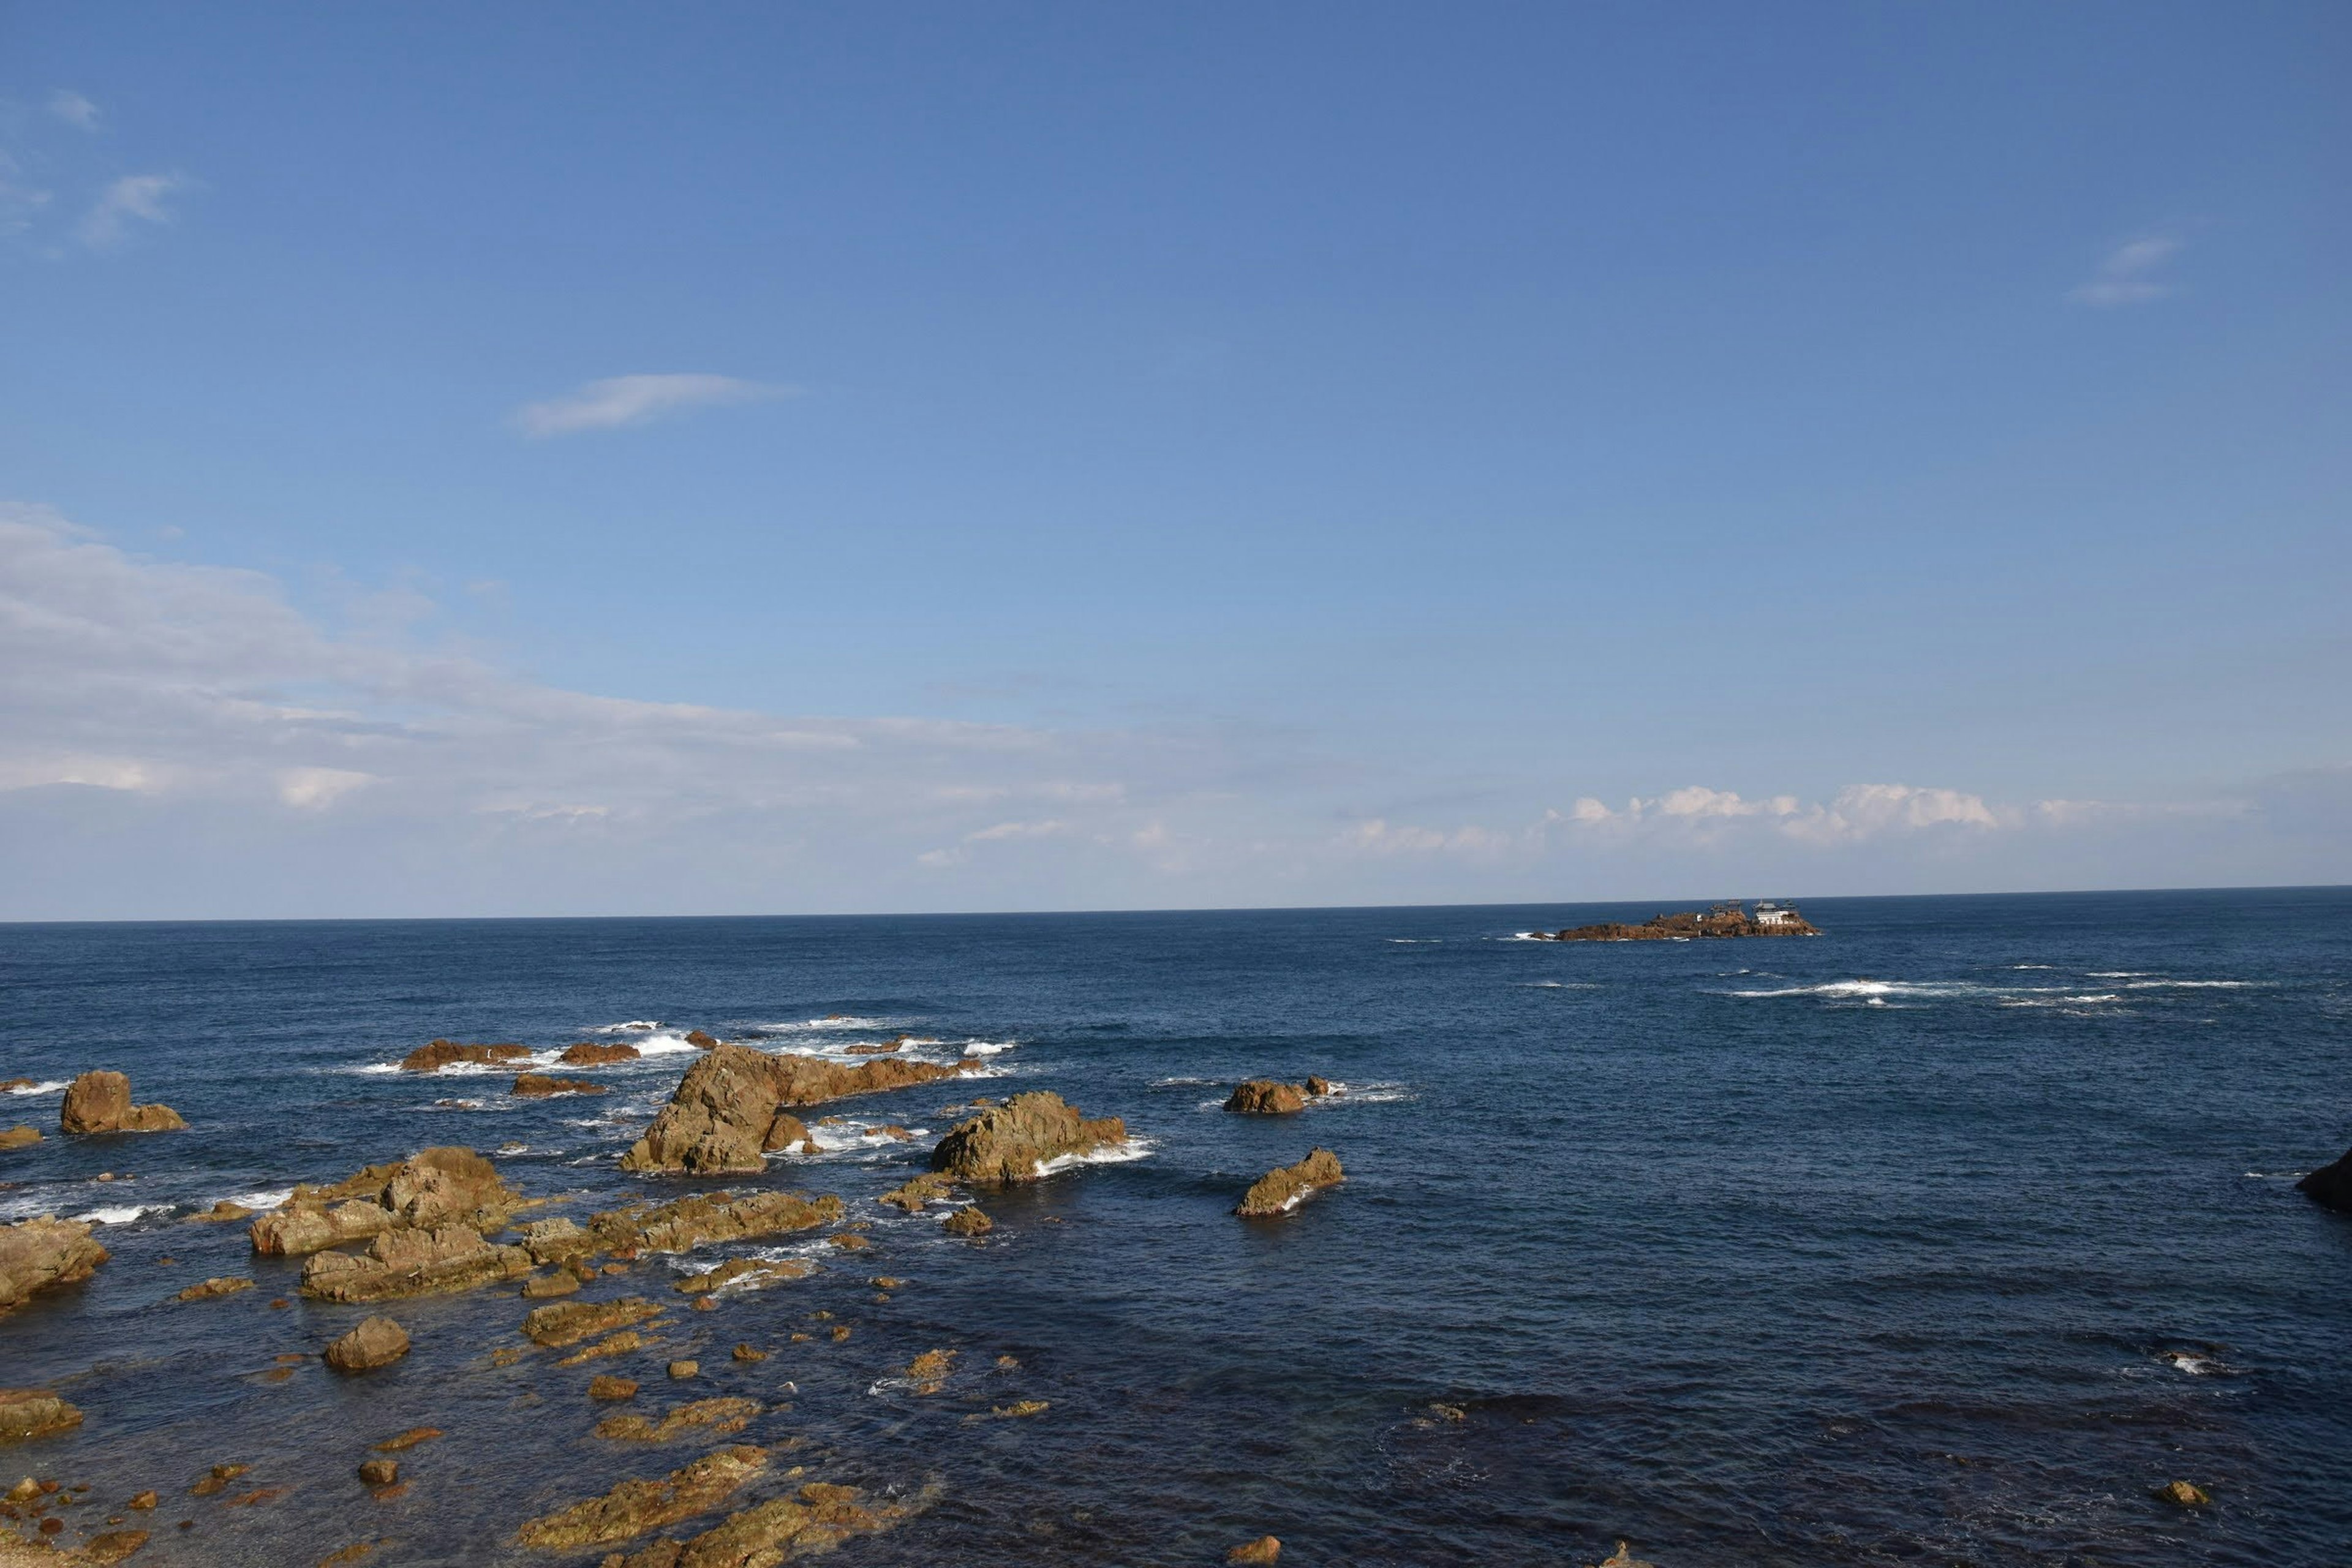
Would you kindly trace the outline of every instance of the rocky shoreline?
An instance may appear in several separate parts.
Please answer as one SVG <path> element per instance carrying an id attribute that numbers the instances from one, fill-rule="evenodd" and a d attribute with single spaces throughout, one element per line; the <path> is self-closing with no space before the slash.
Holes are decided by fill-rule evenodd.
<path id="1" fill-rule="evenodd" d="M 1706 910 L 1663 913 L 1639 924 L 1603 922 L 1553 931 L 1533 931 L 1520 933 L 1525 940 L 1553 942 L 1613 942 L 1709 940 L 1756 937 L 1819 936 L 1824 934 L 1790 906 L 1763 904 L 1751 913 L 1737 901 L 1726 901 Z"/>

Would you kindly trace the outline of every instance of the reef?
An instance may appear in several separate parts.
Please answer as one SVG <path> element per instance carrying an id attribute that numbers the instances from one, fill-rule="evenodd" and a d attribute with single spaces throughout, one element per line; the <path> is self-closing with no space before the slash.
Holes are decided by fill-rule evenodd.
<path id="1" fill-rule="evenodd" d="M 521 1544 L 544 1550 L 563 1551 L 618 1543 L 718 1507 L 767 1466 L 767 1453 L 760 1447 L 743 1445 L 714 1452 L 690 1463 L 662 1480 L 631 1479 L 620 1482 L 604 1494 L 527 1522 L 516 1536 Z"/>
<path id="2" fill-rule="evenodd" d="M 1706 910 L 1660 914 L 1638 925 L 1617 922 L 1604 922 L 1551 932 L 1531 931 L 1524 934 L 1534 940 L 1566 942 L 1617 942 L 1791 936 L 1817 936 L 1822 934 L 1791 906 L 1763 904 L 1751 915 L 1738 900 L 1717 904 Z"/>
<path id="3" fill-rule="evenodd" d="M 494 1234 L 523 1201 L 520 1194 L 507 1186 L 488 1160 L 466 1147 L 444 1146 L 426 1149 L 405 1160 L 370 1166 L 332 1185 L 299 1184 L 280 1207 L 254 1220 L 248 1231 L 254 1252 L 271 1256 L 299 1256 L 398 1229 L 455 1224 Z"/>
<path id="4" fill-rule="evenodd" d="M 773 1055 L 741 1046 L 715 1043 L 684 1075 L 670 1101 L 620 1162 L 623 1170 L 703 1174 L 755 1173 L 766 1169 L 765 1153 L 809 1142 L 806 1128 L 785 1110 L 908 1087 L 954 1076 L 980 1066 L 976 1058 L 947 1066 L 897 1058 L 877 1058 L 853 1067 L 800 1055 Z"/>
<path id="5" fill-rule="evenodd" d="M 526 1058 L 532 1054 L 529 1047 L 519 1044 L 469 1044 L 437 1038 L 410 1052 L 399 1064 L 402 1071 L 430 1073 L 460 1062 L 489 1065 Z"/>
<path id="6" fill-rule="evenodd" d="M 1245 1217 L 1269 1216 L 1288 1211 L 1313 1192 L 1339 1183 L 1345 1174 L 1338 1156 L 1327 1149 L 1317 1148 L 1299 1163 L 1272 1171 L 1254 1184 L 1233 1212 Z"/>
<path id="7" fill-rule="evenodd" d="M 567 1047 L 557 1058 L 562 1065 L 574 1066 L 607 1065 L 638 1059 L 642 1054 L 635 1046 L 625 1043 L 583 1042 Z"/>
<path id="8" fill-rule="evenodd" d="M 955 1126 L 937 1145 L 930 1163 L 932 1170 L 953 1181 L 983 1184 L 1024 1182 L 1043 1176 L 1045 1164 L 1058 1157 L 1082 1155 L 1126 1142 L 1124 1121 L 1116 1117 L 1088 1120 L 1052 1091 L 1039 1090 L 1013 1097 Z"/>
<path id="9" fill-rule="evenodd" d="M 187 1124 L 174 1110 L 163 1104 L 132 1105 L 128 1077 L 121 1072 L 96 1069 L 78 1076 L 67 1089 L 60 1110 L 59 1129 L 66 1133 L 96 1133 L 153 1132 L 184 1130 Z"/>

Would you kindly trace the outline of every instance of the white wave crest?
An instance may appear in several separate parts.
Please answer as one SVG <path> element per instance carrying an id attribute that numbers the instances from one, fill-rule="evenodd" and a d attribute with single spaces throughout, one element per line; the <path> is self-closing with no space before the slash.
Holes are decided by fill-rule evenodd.
<path id="1" fill-rule="evenodd" d="M 880 1029 L 887 1026 L 882 1020 L 858 1016 L 835 1015 L 818 1018 L 799 1021 L 762 1023 L 755 1026 L 761 1031 L 772 1033 L 793 1032 L 829 1032 Z"/>
<path id="2" fill-rule="evenodd" d="M 65 1080 L 45 1080 L 11 1089 L 5 1091 L 11 1095 L 26 1096 L 37 1096 L 62 1091 L 68 1086 Z"/>
<path id="3" fill-rule="evenodd" d="M 131 1223 L 148 1213 L 168 1211 L 173 1205 L 166 1204 L 152 1204 L 99 1207 L 73 1216 L 76 1220 L 100 1225 L 120 1225 Z"/>
<path id="4" fill-rule="evenodd" d="M 2261 987 L 2265 983 L 2236 980 L 2191 980 L 2150 979 L 2131 981 L 2127 984 L 2127 989 L 2231 989 Z"/>
<path id="5" fill-rule="evenodd" d="M 255 1190 L 231 1194 L 226 1201 L 249 1209 L 259 1210 L 275 1209 L 292 1197 L 293 1188 Z"/>
<path id="6" fill-rule="evenodd" d="M 1034 1173 L 1041 1177 L 1086 1165 L 1127 1163 L 1147 1158 L 1157 1148 L 1154 1141 L 1142 1137 L 1130 1137 L 1120 1143 L 1083 1153 L 1060 1155 L 1038 1163 Z"/>
<path id="7" fill-rule="evenodd" d="M 633 1020 L 612 1025 L 590 1026 L 583 1031 L 589 1034 L 608 1035 L 626 1033 L 645 1033 L 658 1030 L 663 1026 L 658 1021 Z"/>

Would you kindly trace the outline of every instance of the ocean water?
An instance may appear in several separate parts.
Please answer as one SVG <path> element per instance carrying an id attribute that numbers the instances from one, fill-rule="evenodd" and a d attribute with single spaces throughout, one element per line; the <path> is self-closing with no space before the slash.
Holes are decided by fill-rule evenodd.
<path id="1" fill-rule="evenodd" d="M 1268 1531 L 1297 1564 L 1592 1563 L 1622 1538 L 1664 1568 L 1782 1563 L 2352 1564 L 2352 1220 L 2309 1204 L 2293 1180 L 2352 1145 L 2352 890 L 1810 900 L 1823 938 L 1600 945 L 1514 941 L 1518 931 L 1652 914 L 1665 904 L 978 917 L 0 926 L 0 1075 L 37 1080 L 0 1110 L 52 1135 L 0 1161 L 0 1215 L 92 1215 L 114 1258 L 93 1279 L 0 1320 L 0 1384 L 52 1384 L 88 1413 L 79 1433 L 0 1449 L 0 1468 L 91 1485 L 71 1541 L 144 1487 L 164 1493 L 142 1563 L 301 1563 L 366 1540 L 372 1564 L 594 1562 L 513 1546 L 523 1520 L 632 1476 L 660 1475 L 716 1443 L 627 1447 L 592 1436 L 591 1371 L 639 1376 L 638 1410 L 738 1393 L 771 1406 L 739 1439 L 771 1445 L 806 1476 L 931 1500 L 896 1532 L 845 1545 L 844 1564 L 1195 1564 Z M 585 1212 L 624 1193 L 769 1185 L 839 1194 L 871 1228 L 866 1253 L 787 1237 L 824 1273 L 670 1320 L 646 1352 L 592 1368 L 490 1364 L 527 1309 L 507 1288 L 392 1305 L 417 1345 L 403 1363 L 356 1380 L 326 1372 L 315 1352 L 365 1312 L 295 1299 L 295 1264 L 249 1258 L 242 1227 L 187 1224 L 192 1210 L 451 1142 L 492 1152 L 516 1184 Z M 911 1031 L 939 1060 L 984 1042 L 994 1077 L 842 1103 L 824 1153 L 727 1184 L 625 1179 L 613 1163 L 691 1060 L 690 1026 L 776 1048 L 829 1050 Z M 958 1099 L 1036 1088 L 1129 1121 L 1130 1148 L 986 1202 L 998 1229 L 975 1246 L 870 1201 L 921 1164 Z M 383 1069 L 434 1036 L 553 1047 L 609 1037 L 669 1047 L 597 1077 L 607 1096 L 518 1103 L 503 1073 L 417 1077 Z M 62 1081 L 100 1066 L 189 1117 L 186 1134 L 66 1141 L 53 1132 Z M 1228 1213 L 1251 1179 L 1321 1144 L 1340 1153 L 1349 1181 L 1274 1222 Z M 1216 1108 L 1239 1078 L 1312 1072 L 1347 1089 L 1295 1119 L 1243 1119 Z M 402 1456 L 409 1490 L 377 1501 L 352 1477 L 370 1443 L 417 1424 L 449 1435 Z M 585 1294 L 649 1293 L 737 1248 L 640 1266 Z M 928 1348 L 960 1352 L 944 1390 L 919 1395 L 898 1373 Z M 216 1462 L 249 1463 L 246 1506 L 186 1492 Z M 260 1289 L 193 1306 L 168 1298 L 204 1276 L 251 1273 Z M 2183 1513 L 2149 1494 L 2176 1477 L 2210 1490 L 2212 1508 Z M 919 1142 L 863 1137 L 882 1122 L 923 1131 Z M 991 1408 L 1034 1398 L 1045 1414 L 995 1420 Z M 777 1352 L 755 1366 L 728 1358 L 740 1340 Z M 689 1384 L 661 1374 L 675 1355 L 702 1362 Z"/>

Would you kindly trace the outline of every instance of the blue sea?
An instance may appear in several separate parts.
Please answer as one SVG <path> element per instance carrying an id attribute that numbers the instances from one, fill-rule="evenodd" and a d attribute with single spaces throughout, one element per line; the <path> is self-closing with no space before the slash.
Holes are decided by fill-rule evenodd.
<path id="1" fill-rule="evenodd" d="M 89 1215 L 113 1258 L 93 1279 L 0 1320 L 0 1384 L 53 1386 L 87 1412 L 79 1433 L 0 1449 L 0 1469 L 89 1485 L 68 1542 L 148 1487 L 163 1494 L 141 1564 L 300 1564 L 364 1542 L 370 1565 L 588 1562 L 512 1545 L 522 1521 L 717 1445 L 623 1446 L 593 1436 L 592 1371 L 642 1378 L 637 1410 L 728 1393 L 768 1407 L 739 1438 L 779 1450 L 752 1499 L 814 1479 L 932 1501 L 897 1531 L 842 1546 L 843 1564 L 1208 1564 L 1265 1533 L 1297 1564 L 1592 1564 L 1623 1541 L 1662 1568 L 1795 1564 L 2352 1564 L 2352 1217 L 2320 1210 L 2293 1183 L 2352 1146 L 2352 889 L 1810 900 L 1820 938 L 1552 945 L 1517 934 L 1687 904 L 932 917 L 0 926 L 0 1077 L 35 1079 L 0 1110 L 50 1137 L 0 1159 L 0 1216 Z M 563 1371 L 544 1355 L 494 1366 L 527 1308 L 509 1287 L 392 1305 L 415 1352 L 360 1379 L 325 1371 L 315 1352 L 365 1312 L 301 1300 L 295 1261 L 251 1258 L 242 1226 L 189 1224 L 191 1212 L 449 1142 L 490 1152 L 514 1183 L 580 1216 L 624 1194 L 763 1185 L 841 1194 L 874 1245 L 853 1255 L 807 1235 L 767 1250 L 817 1258 L 824 1273 L 670 1318 L 639 1357 Z M 936 1060 L 981 1047 L 991 1076 L 825 1106 L 824 1152 L 724 1184 L 626 1178 L 614 1163 L 693 1061 L 693 1027 L 765 1048 L 830 1052 L 908 1033 Z M 1129 1125 L 1128 1147 L 984 1202 L 997 1228 L 976 1245 L 872 1201 L 922 1165 L 959 1100 L 1040 1089 Z M 593 1076 L 608 1095 L 518 1102 L 501 1073 L 400 1074 L 391 1064 L 433 1037 L 531 1045 L 629 1039 L 651 1054 Z M 65 1140 L 54 1129 L 64 1080 L 110 1067 L 192 1122 L 179 1134 Z M 1229 1213 L 1249 1181 L 1320 1144 L 1340 1154 L 1348 1181 L 1272 1222 Z M 1218 1108 L 1239 1079 L 1313 1073 L 1345 1088 L 1296 1118 L 1243 1119 Z M 401 1456 L 407 1491 L 377 1500 L 352 1475 L 373 1442 L 425 1424 L 448 1436 Z M 744 1244 L 696 1258 L 646 1259 L 585 1295 L 651 1294 Z M 929 1348 L 960 1352 L 941 1392 L 920 1394 L 899 1372 Z M 249 1464 L 236 1506 L 187 1490 L 215 1463 Z M 260 1289 L 194 1305 L 168 1299 L 202 1277 L 240 1273 Z M 2211 1507 L 2182 1511 L 2150 1494 L 2178 1478 L 2210 1492 Z"/>

